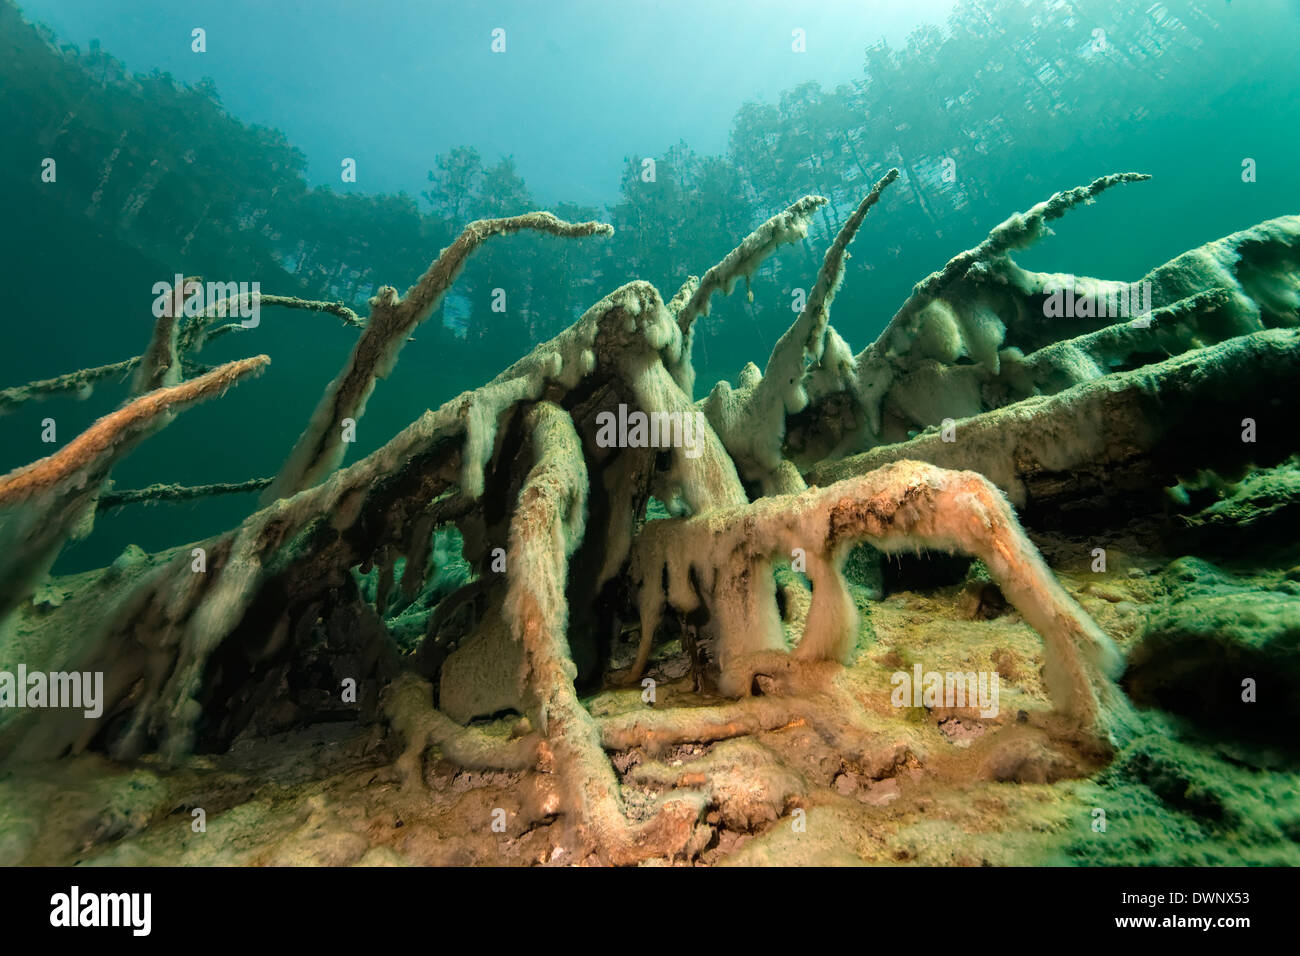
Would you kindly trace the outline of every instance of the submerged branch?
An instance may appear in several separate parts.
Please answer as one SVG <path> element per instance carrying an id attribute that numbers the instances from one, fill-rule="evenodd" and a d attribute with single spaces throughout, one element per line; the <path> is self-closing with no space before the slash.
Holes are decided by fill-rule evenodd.
<path id="1" fill-rule="evenodd" d="M 102 493 L 98 500 L 98 508 L 102 511 L 144 501 L 185 501 L 206 497 L 259 491 L 270 485 L 274 478 L 267 477 L 232 483 L 216 483 L 193 486 L 187 486 L 176 484 L 156 483 L 140 489 L 115 490 Z"/>
<path id="2" fill-rule="evenodd" d="M 1149 180 L 1150 174 L 1126 172 L 1101 176 L 1088 185 L 1059 192 L 1022 213 L 1016 213 L 990 231 L 988 237 L 976 246 L 955 256 L 941 269 L 918 283 L 900 313 L 916 300 L 932 297 L 945 286 L 969 272 L 972 267 L 1016 249 L 1023 249 L 1042 237 L 1046 231 L 1046 223 L 1059 218 L 1078 205 L 1090 203 L 1101 193 L 1116 185 Z"/>
<path id="3" fill-rule="evenodd" d="M 237 315 L 254 306 L 271 306 L 320 312 L 338 317 L 344 325 L 353 328 L 364 329 L 366 322 L 342 301 L 309 300 L 296 297 L 265 294 L 258 292 L 244 292 L 218 301 L 207 306 L 201 314 L 192 317 L 184 324 L 180 334 L 180 347 L 182 352 L 192 351 L 223 336 L 227 333 L 245 327 L 240 323 L 232 323 L 210 329 L 213 319 Z"/>
<path id="4" fill-rule="evenodd" d="M 233 384 L 263 369 L 270 361 L 269 356 L 261 355 L 226 364 L 199 378 L 152 392 L 103 417 L 58 452 L 0 477 L 0 506 L 13 506 L 43 491 L 51 490 L 104 460 L 119 457 L 134 441 L 165 421 L 168 414 L 223 392 Z"/>
<path id="5" fill-rule="evenodd" d="M 359 420 L 378 379 L 387 377 L 411 332 L 433 312 L 462 270 L 467 259 L 489 238 L 529 230 L 564 237 L 610 236 L 614 227 L 594 221 L 579 223 L 564 222 L 548 212 L 534 212 L 519 216 L 471 222 L 451 246 L 443 250 L 420 279 L 400 299 L 392 286 L 384 286 L 371 301 L 372 314 L 343 371 L 327 389 L 279 475 L 263 497 L 264 503 L 292 494 L 321 480 L 341 462 L 344 451 L 342 423 Z"/>
<path id="6" fill-rule="evenodd" d="M 129 359 L 101 366 L 79 370 L 54 377 L 0 390 L 0 414 L 6 413 L 29 401 L 40 400 L 69 392 L 77 392 L 81 398 L 88 397 L 95 383 L 132 372 L 141 362 L 141 355 Z"/>
<path id="7" fill-rule="evenodd" d="M 711 296 L 717 292 L 730 293 L 739 279 L 752 277 L 764 260 L 783 244 L 798 241 L 805 237 L 813 213 L 828 201 L 825 197 L 808 194 L 766 221 L 753 231 L 720 262 L 706 272 L 675 316 L 683 336 L 689 336 L 695 319 L 699 316 L 709 314 Z M 691 282 L 689 278 L 682 290 L 671 301 L 675 304 Z"/>

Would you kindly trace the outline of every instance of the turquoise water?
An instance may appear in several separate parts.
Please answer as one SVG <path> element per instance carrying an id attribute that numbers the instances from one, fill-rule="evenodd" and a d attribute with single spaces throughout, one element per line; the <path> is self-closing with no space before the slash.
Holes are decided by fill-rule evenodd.
<path id="1" fill-rule="evenodd" d="M 810 286 L 830 235 L 873 180 L 893 165 L 904 172 L 859 233 L 833 320 L 855 351 L 870 343 L 917 281 L 1015 210 L 1108 172 L 1136 169 L 1155 178 L 1111 193 L 1057 225 L 1059 234 L 1020 257 L 1026 267 L 1131 279 L 1182 251 L 1298 207 L 1296 5 L 1285 0 L 928 4 L 760 4 L 743 16 L 731 4 L 665 4 L 632 13 L 617 5 L 382 3 L 357 13 L 348 5 L 201 4 L 181 12 L 162 1 L 0 3 L 0 163 L 4 170 L 3 252 L 9 337 L 0 359 L 2 386 L 137 356 L 149 339 L 153 284 L 178 272 L 219 281 L 259 281 L 263 292 L 345 300 L 364 315 L 366 298 L 383 282 L 404 290 L 468 219 L 548 208 L 569 219 L 600 218 L 616 225 L 612 240 L 509 237 L 483 250 L 371 399 L 348 461 L 377 448 L 422 411 L 486 380 L 622 282 L 644 277 L 669 297 L 688 274 L 702 274 L 756 224 L 809 191 L 833 200 L 806 243 L 784 248 L 755 279 L 753 295 L 719 300 L 696 336 L 697 398 L 752 359 L 761 365 L 791 319 L 791 289 Z M 259 327 L 212 344 L 204 362 L 268 353 L 268 373 L 179 418 L 114 470 L 117 488 L 233 481 L 274 474 L 357 335 L 328 316 L 266 308 Z M 101 513 L 93 536 L 64 548 L 57 571 L 103 566 L 131 543 L 154 551 L 230 528 L 255 506 L 247 495 Z M 62 443 L 124 400 L 125 387 L 104 382 L 89 399 L 54 398 L 0 417 L 0 470 L 49 454 L 40 423 L 53 417 Z M 57 181 L 41 181 L 44 158 L 57 159 Z M 342 181 L 345 158 L 357 160 L 357 182 Z M 193 27 L 205 28 L 206 51 L 194 51 Z M 493 311 L 493 289 L 505 289 L 505 311 Z M 506 30 L 504 51 L 492 51 L 496 27 Z M 655 181 L 644 182 L 644 159 L 655 160 Z M 1254 160 L 1255 182 L 1243 182 L 1244 160 Z"/>

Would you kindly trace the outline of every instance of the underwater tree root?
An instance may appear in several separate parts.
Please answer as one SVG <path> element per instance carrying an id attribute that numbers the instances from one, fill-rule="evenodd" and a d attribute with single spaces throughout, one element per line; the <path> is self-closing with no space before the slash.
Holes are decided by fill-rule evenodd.
<path id="1" fill-rule="evenodd" d="M 394 765 L 404 786 L 419 787 L 423 780 L 423 754 L 430 747 L 438 747 L 447 759 L 467 769 L 521 770 L 534 768 L 539 764 L 538 735 L 531 734 L 505 739 L 495 738 L 478 729 L 459 725 L 432 706 L 432 686 L 410 672 L 398 676 L 384 691 L 383 709 L 388 723 L 405 743 L 405 748 Z"/>
<path id="2" fill-rule="evenodd" d="M 1173 484 L 1181 474 L 1194 474 L 1198 468 L 1236 467 L 1248 462 L 1271 464 L 1288 456 L 1290 430 L 1281 412 L 1289 400 L 1300 363 L 1300 329 L 1273 329 L 1240 336 L 1150 365 L 1089 380 L 1052 395 L 1043 395 L 954 422 L 955 442 L 934 427 L 905 442 L 881 446 L 848 458 L 821 463 L 804 474 L 808 483 L 829 484 L 913 457 L 947 468 L 974 470 L 994 482 L 1017 506 L 1043 508 L 1098 492 L 1119 498 Z M 1203 441 L 1208 429 L 1216 427 L 1235 439 L 1245 417 L 1263 423 L 1260 442 Z M 1171 405 L 1183 409 L 1183 416 L 1169 415 Z"/>
<path id="3" fill-rule="evenodd" d="M 768 685 L 770 694 L 745 698 L 731 703 L 637 711 L 598 719 L 602 743 L 607 751 L 624 751 L 640 747 L 654 756 L 673 746 L 689 743 L 704 744 L 761 734 L 801 725 L 810 726 L 836 753 L 871 776 L 881 776 L 898 763 L 901 753 L 898 742 L 881 739 L 880 731 L 869 724 L 863 706 L 850 692 L 834 684 L 840 668 L 793 660 L 785 655 L 782 661 L 771 660 L 775 670 L 786 669 L 802 673 L 798 687 Z"/>
<path id="4" fill-rule="evenodd" d="M 52 456 L 0 479 L 0 651 L 54 668 L 105 673 L 104 715 L 98 722 L 0 714 L 0 751 L 23 760 L 53 759 L 94 746 L 121 760 L 152 751 L 175 763 L 205 747 L 230 746 L 290 666 L 319 664 L 321 642 L 340 641 L 369 693 L 356 719 L 385 717 L 403 747 L 393 767 L 405 790 L 421 795 L 427 749 L 463 767 L 537 771 L 548 795 L 537 819 L 559 816 L 579 844 L 611 864 L 694 859 L 712 840 L 710 800 L 733 800 L 721 817 L 748 828 L 800 796 L 799 781 L 764 771 L 768 796 L 749 809 L 735 791 L 748 760 L 766 760 L 756 735 L 807 726 L 845 761 L 878 779 L 907 759 L 906 749 L 842 679 L 859 637 L 859 619 L 842 567 L 859 541 L 885 551 L 928 548 L 974 555 L 1044 643 L 1044 683 L 1054 711 L 1036 718 L 1056 740 L 1103 761 L 1140 723 L 1113 680 L 1120 662 L 1115 647 L 1050 573 L 1008 503 L 1079 495 L 1065 474 L 1131 462 L 1139 486 L 1168 476 L 1141 463 L 1181 446 L 1195 465 L 1196 437 L 1145 423 L 1273 415 L 1300 361 L 1295 274 L 1300 270 L 1300 217 L 1283 217 L 1202 247 L 1148 273 L 1155 323 L 1142 330 L 1100 315 L 1045 320 L 1055 276 L 1025 272 L 1009 256 L 1047 234 L 1046 223 L 1141 174 L 1108 175 L 1015 214 L 915 287 L 878 339 L 855 355 L 829 322 L 851 241 L 898 173 L 891 170 L 873 186 L 829 246 L 808 302 L 760 371 L 753 363 L 697 403 L 691 354 L 694 323 L 783 244 L 803 241 L 822 197 L 808 195 L 760 225 L 721 261 L 666 302 L 649 282 L 629 281 L 489 382 L 423 414 L 380 449 L 344 468 L 343 423 L 357 420 L 415 328 L 433 313 L 474 251 L 491 238 L 527 230 L 567 239 L 611 234 L 608 224 L 563 222 L 547 212 L 471 223 L 404 294 L 382 286 L 363 319 L 342 304 L 262 296 L 261 304 L 328 312 L 362 333 L 273 480 L 185 488 L 164 484 L 116 493 L 103 487 L 119 457 L 177 412 L 262 369 L 266 357 L 249 358 L 185 380 L 203 343 L 239 326 L 208 327 L 242 298 L 185 318 L 181 292 L 155 326 L 145 356 L 0 392 L 0 410 L 133 372 L 137 397 Z M 64 542 L 87 529 L 97 507 L 261 489 L 262 507 L 229 532 L 151 557 L 126 556 L 51 601 L 41 581 Z M 706 675 L 731 702 L 593 717 L 576 689 L 600 673 L 599 643 L 639 619 L 641 667 L 668 611 L 714 650 Z M 686 743 L 716 745 L 714 781 L 643 763 L 638 775 L 615 769 L 609 753 L 658 755 Z M 812 584 L 801 640 L 789 651 L 777 598 L 776 567 L 797 559 Z M 678 426 L 676 441 L 609 441 L 600 419 L 621 407 Z M 472 723 L 506 710 L 524 715 L 511 729 Z M 1116 293 L 1124 283 L 1077 278 L 1088 294 Z M 641 786 L 661 793 L 649 808 L 623 786 Z M 958 428 L 956 443 L 924 430 L 945 422 Z M 1262 419 L 1260 451 L 1283 429 Z M 651 497 L 671 516 L 648 521 Z"/>
<path id="5" fill-rule="evenodd" d="M 195 379 L 149 392 L 99 420 L 57 452 L 0 478 L 0 609 L 0 622 L 29 592 L 34 583 L 49 570 L 61 546 L 78 525 L 92 518 L 97 496 L 112 467 L 136 445 L 170 421 L 180 411 L 218 395 L 236 383 L 260 372 L 271 361 L 264 355 L 231 362 Z"/>
<path id="6" fill-rule="evenodd" d="M 574 685 L 576 672 L 567 647 L 566 564 L 582 533 L 587 481 L 580 441 L 566 413 L 550 403 L 539 403 L 526 417 L 537 461 L 526 477 L 511 523 L 508 565 L 512 569 L 506 599 L 506 616 L 524 646 L 524 680 L 529 718 L 544 736 L 543 765 L 557 775 L 564 804 L 580 827 L 588 831 L 593 844 L 615 864 L 632 862 L 648 855 L 674 857 L 685 854 L 700 807 L 682 799 L 665 804 L 651 820 L 635 825 L 628 820 L 614 771 L 601 746 L 598 728 L 579 700 Z"/>
<path id="7" fill-rule="evenodd" d="M 857 613 L 840 570 L 851 546 L 864 541 L 883 551 L 923 547 L 964 553 L 980 558 L 1005 595 L 1045 640 L 1047 688 L 1060 713 L 1104 739 L 1122 730 L 1123 700 L 1110 681 L 1122 664 L 1115 647 L 1059 585 L 1025 535 L 1003 495 L 978 473 L 945 471 L 923 463 L 902 460 L 823 489 L 814 488 L 797 495 L 764 498 L 750 505 L 691 518 L 649 523 L 638 540 L 637 575 L 645 582 L 668 581 L 662 597 L 684 614 L 695 610 L 695 596 L 683 578 L 692 567 L 677 555 L 707 556 L 715 571 L 704 587 L 703 598 L 720 631 L 745 637 L 722 645 L 719 688 L 730 697 L 746 693 L 758 677 L 776 678 L 763 670 L 784 645 L 771 572 L 773 558 L 802 554 L 814 590 L 803 636 L 794 653 L 796 659 L 846 661 L 857 635 Z M 642 641 L 651 640 L 661 613 L 654 599 L 642 599 Z"/>

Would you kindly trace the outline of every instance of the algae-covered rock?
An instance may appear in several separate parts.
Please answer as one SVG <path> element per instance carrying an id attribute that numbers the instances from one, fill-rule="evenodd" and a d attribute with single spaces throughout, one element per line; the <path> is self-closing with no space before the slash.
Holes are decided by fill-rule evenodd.
<path id="1" fill-rule="evenodd" d="M 1130 654 L 1125 687 L 1136 702 L 1161 708 L 1193 720 L 1207 728 L 1228 729 L 1254 739 L 1288 740 L 1291 721 L 1300 710 L 1300 600 L 1287 580 L 1242 580 L 1202 559 L 1186 557 L 1172 563 L 1163 576 L 1168 596 L 1149 617 L 1146 627 Z"/>
<path id="2" fill-rule="evenodd" d="M 1194 479 L 1181 481 L 1171 492 L 1175 500 L 1197 504 L 1197 492 L 1214 494 L 1214 501 L 1181 518 L 1185 538 L 1202 546 L 1212 546 L 1221 551 L 1232 552 L 1255 550 L 1267 543 L 1287 545 L 1300 539 L 1300 457 L 1293 457 L 1275 467 L 1249 470 L 1240 480 L 1231 481 L 1213 472 L 1203 472 Z"/>
<path id="3" fill-rule="evenodd" d="M 1166 735 L 1154 734 L 1139 738 L 1125 748 L 1084 794 L 1104 813 L 1104 829 L 1091 828 L 1071 841 L 1065 851 L 1074 862 L 1093 864 L 1193 866 L 1216 865 L 1300 865 L 1300 796 L 1293 774 L 1240 766 Z"/>

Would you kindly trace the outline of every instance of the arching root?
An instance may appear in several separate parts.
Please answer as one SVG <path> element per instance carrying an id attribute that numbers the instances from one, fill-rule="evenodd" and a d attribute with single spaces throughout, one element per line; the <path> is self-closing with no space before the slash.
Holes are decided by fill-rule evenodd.
<path id="1" fill-rule="evenodd" d="M 663 602 L 689 613 L 701 602 L 708 608 L 719 648 L 719 688 L 730 697 L 749 694 L 756 678 L 794 680 L 778 615 L 771 567 L 775 560 L 793 555 L 804 561 L 814 592 L 803 636 L 792 657 L 798 661 L 847 660 L 856 639 L 859 619 L 840 570 L 851 547 L 864 540 L 882 551 L 922 548 L 961 552 L 981 559 L 1008 599 L 1044 640 L 1046 686 L 1058 711 L 1082 729 L 1112 743 L 1125 736 L 1132 722 L 1130 709 L 1113 683 L 1122 661 L 1112 643 L 1057 582 L 1025 534 L 1003 495 L 987 480 L 973 472 L 952 472 L 907 460 L 829 486 L 685 519 L 648 523 L 637 546 L 643 627 L 652 631 Z"/>

